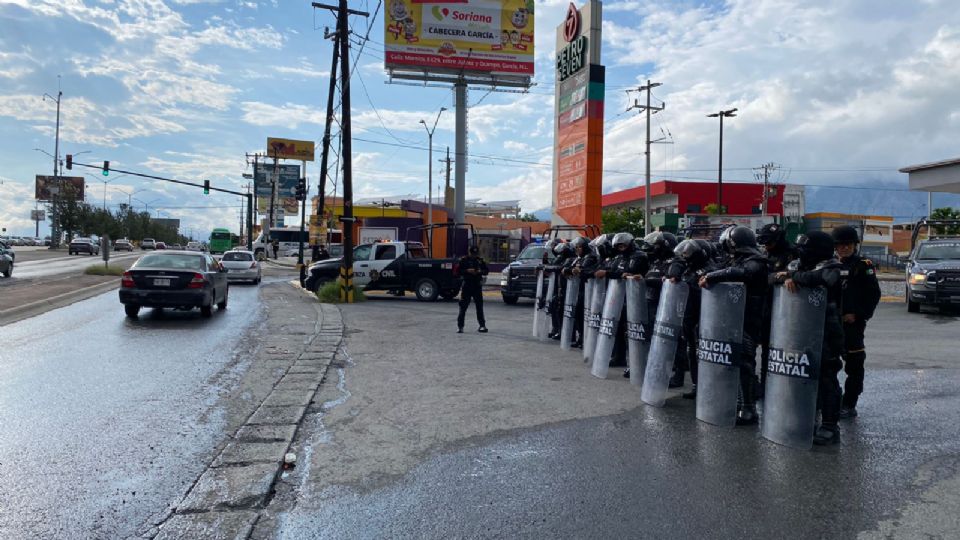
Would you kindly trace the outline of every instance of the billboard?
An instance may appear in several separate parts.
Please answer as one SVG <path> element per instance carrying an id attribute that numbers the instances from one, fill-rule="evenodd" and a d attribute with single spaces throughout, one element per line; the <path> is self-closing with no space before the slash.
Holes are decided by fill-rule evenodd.
<path id="1" fill-rule="evenodd" d="M 62 177 L 36 175 L 35 196 L 36 200 L 47 201 L 52 200 L 53 196 L 57 195 L 66 196 L 80 200 L 84 200 L 84 190 L 85 182 L 83 177 Z"/>
<path id="2" fill-rule="evenodd" d="M 494 73 L 532 76 L 534 72 L 534 0 L 388 0 L 388 8 L 384 18 L 385 67 L 421 70 L 437 73 L 456 73 L 469 72 L 487 74 Z"/>
<path id="3" fill-rule="evenodd" d="M 311 141 L 304 141 L 269 137 L 267 140 L 267 155 L 273 158 L 299 160 L 300 161 L 314 161 L 315 158 L 314 153 L 315 144 Z"/>
<path id="4" fill-rule="evenodd" d="M 295 196 L 296 186 L 300 177 L 300 165 L 280 165 L 275 168 L 279 174 L 277 189 L 277 196 L 281 198 L 287 196 L 291 197 Z M 259 197 L 270 197 L 272 189 L 272 177 L 275 169 L 274 164 L 262 163 L 255 164 L 254 178 L 255 194 Z"/>
<path id="5" fill-rule="evenodd" d="M 564 22 L 556 28 L 557 40 L 555 102 L 555 132 L 552 224 L 585 225 L 601 223 L 601 208 L 605 71 L 599 60 L 601 5 L 599 1 L 593 0 L 580 11 L 573 3 L 569 4 Z"/>
<path id="6" fill-rule="evenodd" d="M 30 219 L 33 221 L 45 221 L 46 219 L 45 210 L 30 210 Z"/>

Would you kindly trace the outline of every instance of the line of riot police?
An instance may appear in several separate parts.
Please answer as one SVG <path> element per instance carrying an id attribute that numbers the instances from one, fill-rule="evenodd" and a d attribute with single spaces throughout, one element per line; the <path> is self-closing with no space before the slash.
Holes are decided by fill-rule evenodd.
<path id="1" fill-rule="evenodd" d="M 557 339 L 564 350 L 579 349 L 595 377 L 606 378 L 610 367 L 624 367 L 624 376 L 640 389 L 640 400 L 654 406 L 664 406 L 669 388 L 683 387 L 688 372 L 693 385 L 682 397 L 696 400 L 697 419 L 711 424 L 727 426 L 760 424 L 763 437 L 794 448 L 833 444 L 839 441 L 838 419 L 856 416 L 856 404 L 863 387 L 863 330 L 880 297 L 871 261 L 855 255 L 859 239 L 855 230 L 840 227 L 832 235 L 816 231 L 799 238 L 795 247 L 788 242 L 782 227 L 773 223 L 756 232 L 740 225 L 725 229 L 716 243 L 701 239 L 679 240 L 669 232 L 652 232 L 641 240 L 628 233 L 604 234 L 594 239 L 552 240 L 546 246 L 557 257 L 541 266 L 533 333 L 542 340 Z M 846 393 L 839 388 L 838 373 L 846 360 L 848 377 Z M 757 373 L 756 357 L 758 348 L 762 351 L 760 377 Z M 763 400 L 762 415 L 757 412 L 757 399 Z M 842 259 L 835 258 L 835 245 Z"/>

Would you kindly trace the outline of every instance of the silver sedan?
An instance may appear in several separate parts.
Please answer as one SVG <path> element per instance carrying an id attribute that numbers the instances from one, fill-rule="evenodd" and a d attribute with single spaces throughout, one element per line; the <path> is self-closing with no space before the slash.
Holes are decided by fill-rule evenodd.
<path id="1" fill-rule="evenodd" d="M 238 250 L 225 252 L 220 260 L 221 264 L 227 271 L 227 275 L 228 281 L 251 281 L 259 284 L 262 278 L 262 274 L 260 262 L 255 259 L 253 252 Z"/>

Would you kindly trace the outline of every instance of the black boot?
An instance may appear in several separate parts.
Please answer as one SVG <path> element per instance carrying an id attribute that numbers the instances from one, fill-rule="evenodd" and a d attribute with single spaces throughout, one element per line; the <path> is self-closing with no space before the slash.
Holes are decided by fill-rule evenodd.
<path id="1" fill-rule="evenodd" d="M 670 379 L 668 384 L 668 388 L 682 388 L 684 385 L 685 374 L 684 371 L 678 371 L 680 370 L 674 372 Z"/>
<path id="2" fill-rule="evenodd" d="M 630 377 L 630 368 L 626 368 L 623 372 L 623 377 L 629 379 Z"/>
<path id="3" fill-rule="evenodd" d="M 823 424 L 816 430 L 813 441 L 813 444 L 820 446 L 827 446 L 839 443 L 840 441 L 840 434 L 839 427 L 835 424 Z"/>
<path id="4" fill-rule="evenodd" d="M 742 402 L 739 409 L 736 421 L 736 425 L 741 426 L 754 425 L 758 423 L 759 419 L 755 405 L 754 382 L 754 375 L 741 372 L 741 392 Z"/>

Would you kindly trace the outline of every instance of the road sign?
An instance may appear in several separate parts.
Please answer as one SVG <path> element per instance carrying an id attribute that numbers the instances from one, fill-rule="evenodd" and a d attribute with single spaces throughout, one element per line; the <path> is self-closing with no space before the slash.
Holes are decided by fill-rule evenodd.
<path id="1" fill-rule="evenodd" d="M 53 196 L 64 196 L 78 200 L 84 200 L 84 191 L 85 181 L 84 177 L 69 177 L 63 176 L 59 177 L 39 175 L 36 175 L 35 198 L 42 201 L 52 200 Z"/>
<path id="2" fill-rule="evenodd" d="M 45 221 L 46 219 L 44 210 L 30 210 L 30 219 L 33 221 Z"/>
<path id="3" fill-rule="evenodd" d="M 279 173 L 279 177 L 277 185 L 277 197 L 282 198 L 294 198 L 296 191 L 296 186 L 300 178 L 300 165 L 279 165 L 277 169 Z M 274 165 L 267 163 L 258 163 L 254 174 L 255 192 L 258 197 L 270 197 L 272 188 Z"/>

